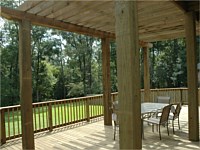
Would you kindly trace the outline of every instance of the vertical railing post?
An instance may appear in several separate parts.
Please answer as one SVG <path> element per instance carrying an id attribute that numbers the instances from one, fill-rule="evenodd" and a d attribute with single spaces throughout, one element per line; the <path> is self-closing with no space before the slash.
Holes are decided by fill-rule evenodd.
<path id="1" fill-rule="evenodd" d="M 90 116 L 89 107 L 89 101 L 90 100 L 86 99 L 86 110 L 87 122 L 91 121 L 90 120 Z"/>
<path id="2" fill-rule="evenodd" d="M 0 132 L 1 140 L 1 145 L 5 144 L 6 142 L 6 138 L 5 125 L 5 114 L 4 109 L 0 109 L 0 112 L 1 116 L 0 114 L 1 120 L 0 118 L 1 122 L 0 124 L 1 134 Z"/>
<path id="3" fill-rule="evenodd" d="M 183 104 L 183 99 L 182 101 L 183 96 L 182 95 L 183 89 L 181 87 L 180 92 L 180 102 L 182 106 Z"/>
<path id="4" fill-rule="evenodd" d="M 52 119 L 52 102 L 49 102 L 48 107 L 48 115 L 49 113 L 48 117 L 49 121 L 48 119 L 49 123 L 49 131 L 51 132 L 53 130 Z"/>

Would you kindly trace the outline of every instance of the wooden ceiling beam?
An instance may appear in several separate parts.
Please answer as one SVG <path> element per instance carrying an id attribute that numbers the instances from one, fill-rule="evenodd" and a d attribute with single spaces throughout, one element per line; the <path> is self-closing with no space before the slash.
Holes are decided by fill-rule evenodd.
<path id="1" fill-rule="evenodd" d="M 14 20 L 18 21 L 21 20 L 28 20 L 32 22 L 32 24 L 37 25 L 48 27 L 56 29 L 61 30 L 78 33 L 78 34 L 82 34 L 97 37 L 102 38 L 107 37 L 105 38 L 115 39 L 115 34 L 101 31 L 90 28 L 85 27 L 73 24 L 60 21 L 57 20 L 44 17 L 35 15 L 25 12 L 8 8 L 6 7 L 1 6 L 0 9 L 0 16 L 1 16 L 9 20 Z"/>

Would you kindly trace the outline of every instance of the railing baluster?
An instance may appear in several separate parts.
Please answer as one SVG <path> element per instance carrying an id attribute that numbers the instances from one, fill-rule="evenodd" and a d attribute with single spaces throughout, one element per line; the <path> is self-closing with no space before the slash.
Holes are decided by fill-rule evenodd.
<path id="1" fill-rule="evenodd" d="M 58 102 L 58 124 L 60 127 L 60 102 Z"/>
<path id="2" fill-rule="evenodd" d="M 55 126 L 57 125 L 57 121 L 56 108 L 56 101 L 54 104 L 54 118 L 53 116 L 54 120 Z"/>
<path id="3" fill-rule="evenodd" d="M 81 115 L 82 117 L 81 112 L 81 99 L 79 99 L 78 104 L 78 114 L 79 120 L 82 120 L 82 118 Z"/>
<path id="4" fill-rule="evenodd" d="M 52 119 L 52 102 L 50 102 L 48 106 L 48 115 L 49 129 L 50 133 L 53 129 L 52 122 L 53 124 Z"/>
<path id="5" fill-rule="evenodd" d="M 45 120 L 44 113 L 44 104 L 42 102 L 42 116 L 43 124 L 43 128 L 45 128 L 45 121 L 44 118 Z"/>
<path id="6" fill-rule="evenodd" d="M 90 117 L 89 104 L 89 99 L 86 99 L 86 112 L 87 122 L 90 122 Z"/>
<path id="7" fill-rule="evenodd" d="M 40 111 L 40 105 L 36 105 L 39 107 L 37 108 L 38 112 L 39 124 L 39 131 L 41 131 L 41 124 Z"/>
<path id="8" fill-rule="evenodd" d="M 85 110 L 85 104 L 83 98 L 81 103 L 82 109 L 82 119 L 85 119 L 85 112 L 84 114 Z"/>
<path id="9" fill-rule="evenodd" d="M 20 131 L 19 118 L 19 107 L 17 107 L 17 121 L 18 131 L 18 135 L 20 135 Z"/>
<path id="10" fill-rule="evenodd" d="M 34 118 L 35 130 L 36 132 L 37 130 L 37 124 L 36 111 L 36 105 L 33 106 Z"/>
<path id="11" fill-rule="evenodd" d="M 48 124 L 48 103 L 45 103 L 45 112 L 46 116 L 45 120 L 46 118 L 45 128 L 49 129 L 47 128 L 49 127 Z"/>
<path id="12" fill-rule="evenodd" d="M 14 116 L 15 118 L 14 111 L 14 106 L 12 109 L 12 115 L 13 127 L 13 135 L 15 139 L 15 121 Z"/>
<path id="13" fill-rule="evenodd" d="M 64 103 L 64 113 L 65 125 L 67 120 L 66 118 L 67 114 L 66 113 L 66 101 L 62 102 Z"/>
<path id="14" fill-rule="evenodd" d="M 75 108 L 76 112 L 76 120 L 79 120 L 78 115 L 79 114 L 78 111 L 78 100 L 79 102 L 78 98 L 75 102 L 75 106 L 76 110 Z"/>
<path id="15" fill-rule="evenodd" d="M 70 112 L 71 120 L 71 124 L 73 121 L 73 101 L 71 101 L 70 106 Z"/>
<path id="16" fill-rule="evenodd" d="M 63 117 L 64 117 L 63 110 L 63 105 L 64 107 L 63 102 L 62 100 L 60 106 L 61 104 L 61 118 L 62 126 L 64 124 L 63 121 L 64 120 Z"/>
<path id="17" fill-rule="evenodd" d="M 100 111 L 99 110 L 101 105 L 100 104 L 100 98 L 101 98 L 100 96 L 97 100 L 97 115 L 100 115 Z"/>
<path id="18" fill-rule="evenodd" d="M 7 113 L 8 123 L 8 136 L 10 140 L 10 111 L 9 108 Z"/>
<path id="19" fill-rule="evenodd" d="M 72 106 L 73 110 L 73 124 L 75 121 L 75 115 L 76 117 L 75 112 L 75 102 L 74 101 L 76 101 L 75 99 L 73 102 L 72 105 L 73 103 L 73 108 Z"/>
<path id="20" fill-rule="evenodd" d="M 5 121 L 5 110 L 4 109 L 0 109 L 1 117 L 1 122 L 0 126 L 1 134 L 1 145 L 5 144 L 6 142 L 6 134 Z"/>
<path id="21" fill-rule="evenodd" d="M 67 104 L 67 113 L 68 119 L 67 117 L 68 120 L 68 124 L 70 121 L 70 101 L 68 101 Z"/>

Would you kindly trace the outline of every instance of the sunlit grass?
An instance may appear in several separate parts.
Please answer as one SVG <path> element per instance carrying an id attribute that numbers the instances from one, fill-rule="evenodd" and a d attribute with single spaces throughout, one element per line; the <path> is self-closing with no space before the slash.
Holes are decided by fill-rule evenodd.
<path id="1" fill-rule="evenodd" d="M 52 105 L 52 125 L 54 126 L 72 122 L 79 120 L 82 120 L 87 118 L 86 109 L 86 105 L 85 105 L 81 103 L 71 103 L 69 104 L 62 104 Z M 19 109 L 18 111 L 14 111 L 6 112 L 5 115 L 5 123 L 6 133 L 6 137 L 9 137 L 14 135 L 18 135 L 22 133 L 21 128 L 21 112 Z M 48 107 L 46 106 L 41 106 L 39 107 L 33 108 L 33 119 L 34 131 L 43 129 L 49 127 L 49 118 Z M 103 106 L 101 105 L 90 105 L 89 107 L 89 111 L 90 117 L 96 116 L 97 115 L 101 115 L 103 112 Z"/>

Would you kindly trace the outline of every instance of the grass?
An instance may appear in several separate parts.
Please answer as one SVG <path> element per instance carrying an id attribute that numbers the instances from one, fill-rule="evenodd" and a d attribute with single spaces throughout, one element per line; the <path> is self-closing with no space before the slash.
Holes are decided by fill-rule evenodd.
<path id="1" fill-rule="evenodd" d="M 71 122 L 82 119 L 87 118 L 86 113 L 86 107 L 87 106 L 82 103 L 72 103 L 68 104 L 61 104 L 53 105 L 52 108 L 52 122 L 53 126 Z M 19 111 L 15 111 L 7 112 L 5 114 L 5 123 L 6 133 L 6 137 L 9 137 L 15 135 L 21 134 L 21 111 L 17 110 Z M 43 129 L 49 127 L 49 119 L 48 107 L 46 106 L 42 106 L 33 109 L 33 119 L 34 131 Z M 102 114 L 103 112 L 103 106 L 99 105 L 90 105 L 89 107 L 90 117 Z"/>

